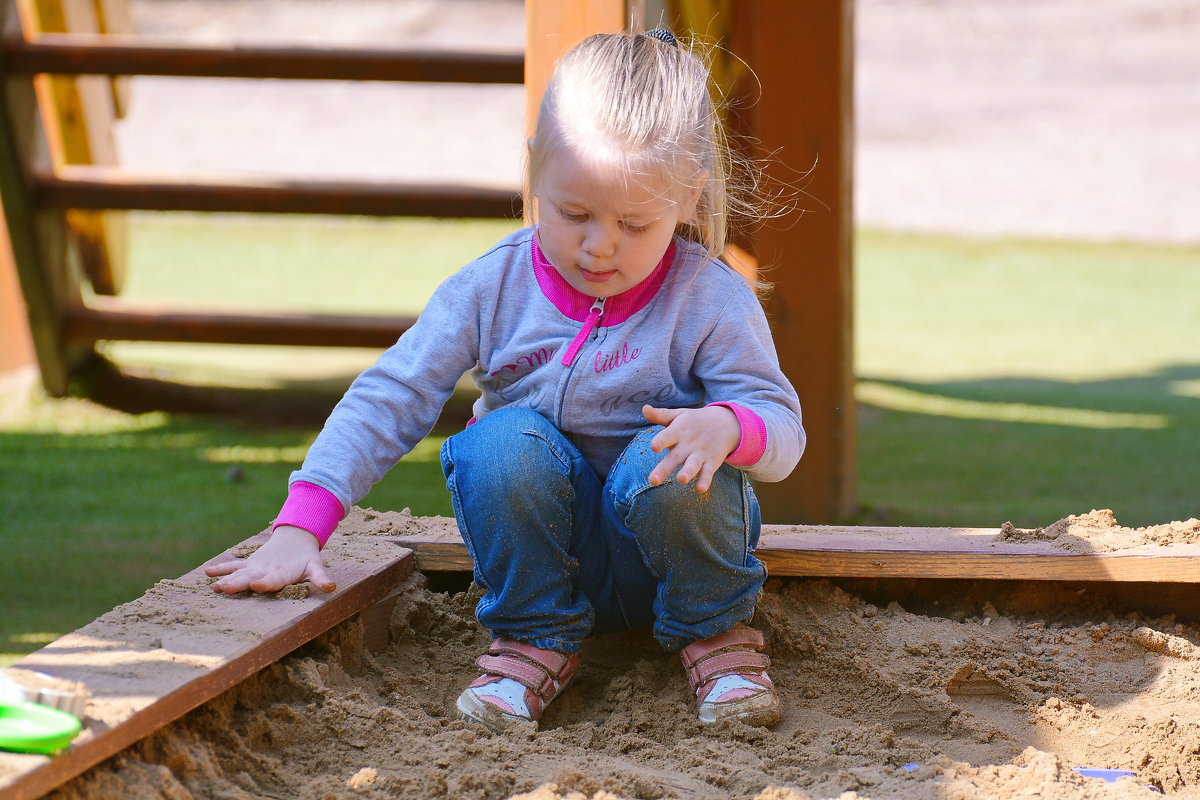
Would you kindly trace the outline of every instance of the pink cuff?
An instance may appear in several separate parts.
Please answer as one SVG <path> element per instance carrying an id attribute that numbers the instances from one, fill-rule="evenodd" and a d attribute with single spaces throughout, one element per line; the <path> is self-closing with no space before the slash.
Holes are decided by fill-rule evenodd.
<path id="1" fill-rule="evenodd" d="M 322 549 L 345 514 L 342 504 L 331 492 L 315 484 L 304 481 L 298 481 L 289 485 L 289 495 L 272 526 L 272 531 L 280 525 L 294 526 L 310 532 L 316 537 Z"/>
<path id="2" fill-rule="evenodd" d="M 727 456 L 726 463 L 736 467 L 748 467 L 757 463 L 765 452 L 767 444 L 767 432 L 765 424 L 761 417 L 746 407 L 730 402 L 716 402 L 708 405 L 713 406 L 722 406 L 733 412 L 741 428 L 741 438 L 735 450 Z"/>

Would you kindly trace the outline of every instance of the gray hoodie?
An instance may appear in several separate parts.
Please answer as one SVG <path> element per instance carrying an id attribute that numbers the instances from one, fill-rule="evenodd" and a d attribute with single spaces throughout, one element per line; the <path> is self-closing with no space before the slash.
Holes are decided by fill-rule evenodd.
<path id="1" fill-rule="evenodd" d="M 534 409 L 566 433 L 602 478 L 636 431 L 648 425 L 640 410 L 644 404 L 666 407 L 696 407 L 719 402 L 733 410 L 742 426 L 742 442 L 727 461 L 762 481 L 785 479 L 799 459 L 806 443 L 797 396 L 780 369 L 763 309 L 747 282 L 727 266 L 707 256 L 701 247 L 676 237 L 660 265 L 643 283 L 601 302 L 572 288 L 542 256 L 532 228 L 524 228 L 503 239 L 491 250 L 447 279 L 435 292 L 415 325 L 354 381 L 331 415 L 291 481 L 312 483 L 332 493 L 347 511 L 431 430 L 459 378 L 467 371 L 482 393 L 473 408 L 476 419 L 506 406 Z"/>

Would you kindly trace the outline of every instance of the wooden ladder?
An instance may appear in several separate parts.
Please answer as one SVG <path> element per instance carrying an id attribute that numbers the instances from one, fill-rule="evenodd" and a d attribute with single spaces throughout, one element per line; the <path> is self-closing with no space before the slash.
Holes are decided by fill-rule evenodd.
<path id="1" fill-rule="evenodd" d="M 98 341 L 109 339 L 186 342 L 363 347 L 387 347 L 415 321 L 410 318 L 304 314 L 257 314 L 141 308 L 106 296 L 83 302 L 79 253 L 70 252 L 67 213 L 85 210 L 135 210 L 367 215 L 371 216 L 512 217 L 522 212 L 518 193 L 472 185 L 299 180 L 272 180 L 134 174 L 114 166 L 90 164 L 47 164 L 43 114 L 31 80 L 35 75 L 139 75 L 307 80 L 361 80 L 521 84 L 524 80 L 524 55 L 442 51 L 341 49 L 291 46 L 218 47 L 151 41 L 142 37 L 77 33 L 31 33 L 21 29 L 15 2 L 6 7 L 2 92 L 8 120 L 0 136 L 0 188 L 43 381 L 50 395 L 64 395 L 71 372 Z M 97 286 L 98 293 L 115 294 L 113 290 Z"/>

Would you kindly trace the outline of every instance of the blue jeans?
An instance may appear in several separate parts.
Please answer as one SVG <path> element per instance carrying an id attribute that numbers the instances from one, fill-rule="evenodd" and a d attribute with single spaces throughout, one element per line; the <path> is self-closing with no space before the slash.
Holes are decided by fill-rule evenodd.
<path id="1" fill-rule="evenodd" d="M 723 464 L 706 494 L 671 479 L 656 487 L 647 478 L 662 456 L 650 449 L 650 440 L 662 427 L 650 426 L 636 434 L 603 482 L 570 440 L 538 412 L 508 407 L 489 414 L 443 443 L 441 459 L 458 524 L 475 564 L 474 581 L 486 591 L 476 610 L 478 620 L 494 634 L 565 653 L 577 653 L 588 633 L 650 628 L 665 649 L 674 650 L 726 631 L 751 617 L 767 571 L 752 554 L 760 536 L 761 514 L 750 483 L 739 470 Z"/>

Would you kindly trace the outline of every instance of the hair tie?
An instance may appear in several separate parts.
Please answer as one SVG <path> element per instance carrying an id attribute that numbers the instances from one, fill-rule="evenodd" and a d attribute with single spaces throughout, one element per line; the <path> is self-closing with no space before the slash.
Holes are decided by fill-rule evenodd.
<path id="1" fill-rule="evenodd" d="M 657 39 L 670 46 L 677 47 L 678 42 L 675 36 L 669 31 L 663 28 L 656 28 L 644 33 L 645 36 Z"/>

